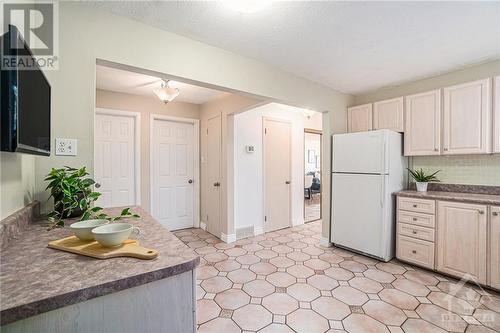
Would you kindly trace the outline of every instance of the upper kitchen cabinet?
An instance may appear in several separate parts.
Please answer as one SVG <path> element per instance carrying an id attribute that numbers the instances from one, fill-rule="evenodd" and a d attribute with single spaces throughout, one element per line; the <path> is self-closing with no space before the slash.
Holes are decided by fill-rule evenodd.
<path id="1" fill-rule="evenodd" d="M 444 88 L 443 93 L 444 106 L 443 115 L 443 155 L 462 154 L 468 154 L 491 153 L 491 104 L 490 79 L 481 80 Z"/>
<path id="2" fill-rule="evenodd" d="M 368 131 L 373 129 L 372 120 L 373 117 L 372 112 L 372 104 L 365 104 L 362 105 L 351 107 L 347 109 L 348 132 L 355 132 Z"/>
<path id="3" fill-rule="evenodd" d="M 404 132 L 403 108 L 404 106 L 403 97 L 387 100 L 377 102 L 373 104 L 373 125 L 374 129 L 387 129 L 392 130 L 398 132 Z"/>
<path id="4" fill-rule="evenodd" d="M 441 128 L 441 94 L 439 89 L 428 92 L 406 96 L 406 106 L 404 142 L 404 156 L 435 155 L 439 155 L 441 144 L 440 140 Z"/>
<path id="5" fill-rule="evenodd" d="M 500 153 L 500 76 L 494 77 L 494 97 L 493 101 L 494 106 L 493 119 L 493 153 Z"/>

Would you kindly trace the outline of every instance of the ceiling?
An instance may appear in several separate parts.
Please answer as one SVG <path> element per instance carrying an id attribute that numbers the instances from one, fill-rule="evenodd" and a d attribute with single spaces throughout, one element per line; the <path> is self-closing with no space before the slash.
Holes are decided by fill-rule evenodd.
<path id="1" fill-rule="evenodd" d="M 147 96 L 157 98 L 153 91 L 161 86 L 161 78 L 129 71 L 107 67 L 101 65 L 97 65 L 96 74 L 96 88 L 100 89 L 129 94 Z M 178 88 L 180 92 L 179 96 L 175 98 L 175 102 L 184 102 L 196 104 L 202 104 L 222 95 L 227 93 L 224 92 L 184 83 L 176 81 L 170 81 L 170 86 Z"/>
<path id="2" fill-rule="evenodd" d="M 95 3 L 93 5 L 142 22 L 255 59 L 346 93 L 357 94 L 436 75 L 500 57 L 500 2 L 377 2 L 291 1 L 273 2 L 260 12 L 249 14 L 239 13 L 222 1 L 182 1 L 134 2 L 111 1 Z"/>

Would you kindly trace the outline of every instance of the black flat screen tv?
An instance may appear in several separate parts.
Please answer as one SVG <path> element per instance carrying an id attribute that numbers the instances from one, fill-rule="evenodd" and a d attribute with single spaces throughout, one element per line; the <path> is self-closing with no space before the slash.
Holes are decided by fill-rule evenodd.
<path id="1" fill-rule="evenodd" d="M 1 78 L 0 151 L 19 152 L 40 155 L 50 156 L 51 130 L 51 88 L 42 70 L 38 67 L 31 51 L 16 27 L 11 25 L 8 31 L 1 36 Z M 19 57 L 30 60 L 32 65 L 29 69 L 18 66 L 12 66 L 14 60 Z"/>

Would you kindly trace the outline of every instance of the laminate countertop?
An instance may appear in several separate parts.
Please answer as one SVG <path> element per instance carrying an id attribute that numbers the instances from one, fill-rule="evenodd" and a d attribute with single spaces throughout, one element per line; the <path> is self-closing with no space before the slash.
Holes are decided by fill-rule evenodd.
<path id="1" fill-rule="evenodd" d="M 197 268 L 200 259 L 193 251 L 157 222 L 146 212 L 138 207 L 133 207 L 132 211 L 140 215 L 140 219 L 124 219 L 123 221 L 141 227 L 140 235 L 131 237 L 138 240 L 141 245 L 158 251 L 160 256 L 151 260 L 143 260 L 132 258 L 116 258 L 101 260 L 52 249 L 47 247 L 48 242 L 72 235 L 67 227 L 47 231 L 47 221 L 41 221 L 31 224 L 4 249 L 2 248 L 0 268 L 0 313 L 2 325 L 59 308 L 173 276 Z M 110 215 L 118 215 L 121 209 L 115 208 L 105 210 Z"/>
<path id="2" fill-rule="evenodd" d="M 409 197 L 423 199 L 441 200 L 448 201 L 456 201 L 460 202 L 481 204 L 490 205 L 500 205 L 500 195 L 488 194 L 480 194 L 472 193 L 456 192 L 434 191 L 420 192 L 412 190 L 405 190 L 394 193 L 396 196 Z"/>

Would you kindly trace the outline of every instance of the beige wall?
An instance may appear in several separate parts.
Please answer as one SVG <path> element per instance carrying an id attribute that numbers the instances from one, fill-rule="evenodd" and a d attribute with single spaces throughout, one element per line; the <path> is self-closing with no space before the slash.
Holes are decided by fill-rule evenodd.
<path id="1" fill-rule="evenodd" d="M 203 82 L 215 87 L 224 87 L 254 95 L 298 106 L 307 107 L 320 111 L 331 111 L 345 119 L 345 110 L 342 106 L 350 97 L 327 87 L 301 78 L 254 60 L 128 19 L 116 16 L 104 11 L 96 9 L 82 2 L 59 2 L 59 70 L 45 72 L 52 87 L 52 138 L 61 137 L 78 139 L 78 156 L 72 157 L 51 156 L 50 158 L 35 158 L 36 197 L 44 202 L 47 197 L 44 188 L 43 176 L 53 167 L 68 165 L 78 167 L 86 164 L 93 173 L 93 136 L 95 96 L 95 76 L 96 60 L 101 59 L 166 74 L 174 77 L 187 78 L 196 82 Z M 338 121 L 337 126 L 345 127 L 344 121 Z"/>
<path id="2" fill-rule="evenodd" d="M 201 160 L 200 168 L 201 186 L 201 205 L 200 209 L 201 221 L 206 223 L 207 209 L 207 189 L 209 185 L 207 183 L 207 166 L 205 162 L 207 159 L 207 123 L 209 119 L 219 114 L 221 115 L 221 140 L 222 144 L 221 161 L 221 214 L 222 232 L 226 235 L 234 234 L 234 195 L 232 190 L 234 177 L 233 162 L 234 143 L 233 138 L 234 119 L 233 115 L 244 111 L 263 103 L 262 100 L 254 98 L 233 94 L 227 94 L 209 102 L 202 104 L 200 109 L 201 113 L 200 138 L 201 144 L 200 148 Z"/>
<path id="3" fill-rule="evenodd" d="M 410 167 L 418 168 L 422 168 L 426 170 L 443 170 L 438 176 L 443 182 L 465 184 L 500 185 L 500 156 L 498 155 L 473 155 L 451 156 L 447 157 L 441 156 L 432 157 L 432 156 L 413 157 L 410 161 Z M 397 97 L 417 93 L 479 79 L 500 75 L 500 60 L 490 62 L 470 67 L 461 70 L 430 78 L 421 80 L 387 89 L 383 89 L 354 97 L 354 105 L 378 101 L 383 99 Z"/>
<path id="4" fill-rule="evenodd" d="M 35 181 L 34 177 L 35 171 L 34 169 L 35 165 L 34 156 L 18 153 L 0 152 L 0 203 L 0 220 L 8 216 L 21 208 L 33 200 Z"/>
<path id="5" fill-rule="evenodd" d="M 153 96 L 149 97 L 126 94 L 103 90 L 96 90 L 96 107 L 117 110 L 139 112 L 141 115 L 141 150 L 140 154 L 141 158 L 141 177 L 140 181 L 141 187 L 141 205 L 146 211 L 150 212 L 150 119 L 150 115 L 157 114 L 170 116 L 196 119 L 200 119 L 200 109 L 199 105 L 182 102 L 172 102 L 165 104 Z"/>

